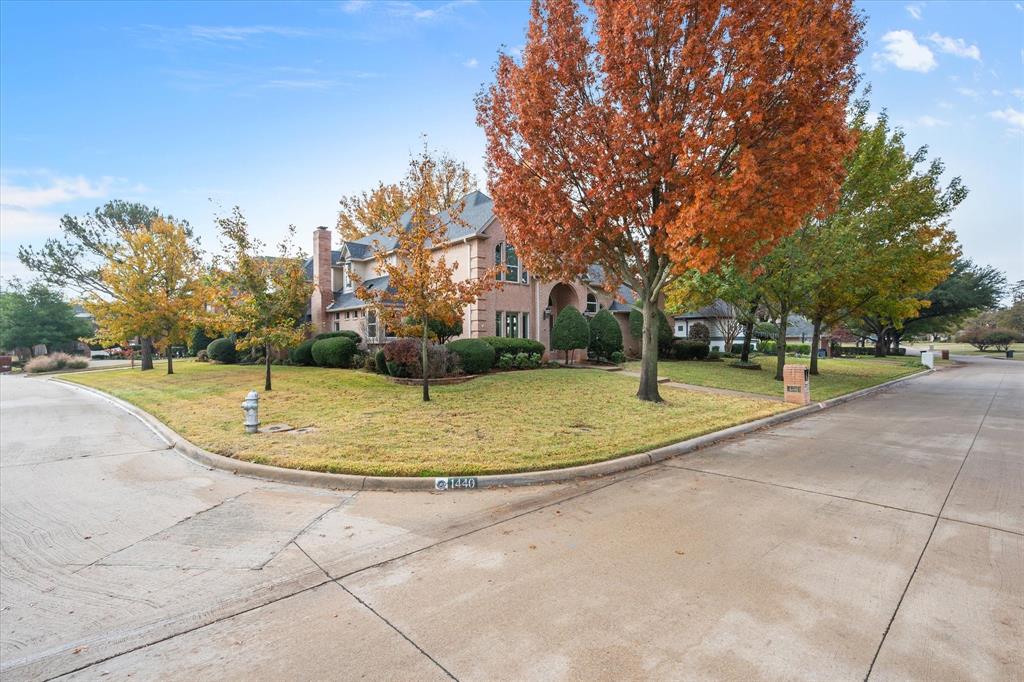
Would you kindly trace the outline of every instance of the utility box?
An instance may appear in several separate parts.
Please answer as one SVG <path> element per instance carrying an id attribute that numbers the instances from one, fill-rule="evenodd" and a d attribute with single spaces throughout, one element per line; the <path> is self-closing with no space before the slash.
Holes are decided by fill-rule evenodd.
<path id="1" fill-rule="evenodd" d="M 949 360 L 949 350 L 947 349 L 942 349 L 941 352 L 941 359 L 944 360 Z"/>
<path id="2" fill-rule="evenodd" d="M 920 358 L 921 364 L 929 368 L 934 368 L 935 360 L 935 356 L 933 351 L 922 351 Z"/>
<path id="3" fill-rule="evenodd" d="M 0 355 L 0 373 L 10 373 L 12 370 L 12 356 L 8 355 Z"/>
<path id="4" fill-rule="evenodd" d="M 809 368 L 801 365 L 787 365 L 783 367 L 784 383 L 784 402 L 805 405 L 810 403 L 809 376 Z"/>

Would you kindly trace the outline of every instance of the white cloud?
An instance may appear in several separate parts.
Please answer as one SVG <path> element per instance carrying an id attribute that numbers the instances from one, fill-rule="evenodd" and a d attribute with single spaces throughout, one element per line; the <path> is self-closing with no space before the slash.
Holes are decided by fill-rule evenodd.
<path id="1" fill-rule="evenodd" d="M 941 52 L 964 58 L 972 59 L 977 61 L 981 61 L 981 56 L 980 49 L 975 45 L 969 45 L 961 38 L 954 38 L 934 33 L 927 37 L 929 41 L 936 45 Z"/>
<path id="2" fill-rule="evenodd" d="M 10 184 L 8 177 L 0 178 L 0 204 L 23 209 L 30 209 L 64 203 L 82 198 L 95 198 L 107 195 L 115 179 L 106 176 L 96 182 L 92 182 L 81 176 L 75 177 L 50 177 L 45 185 L 36 184 L 31 186 Z"/>
<path id="3" fill-rule="evenodd" d="M 347 13 L 357 13 L 364 9 L 368 4 L 367 0 L 347 0 L 347 2 L 342 3 L 342 10 Z"/>
<path id="4" fill-rule="evenodd" d="M 326 90 L 332 88 L 336 84 L 333 80 L 310 79 L 277 79 L 269 81 L 262 86 L 265 88 L 295 90 Z"/>
<path id="5" fill-rule="evenodd" d="M 916 20 L 920 20 L 922 15 L 923 3 L 911 3 L 905 7 L 906 11 L 910 14 L 910 16 Z"/>
<path id="6" fill-rule="evenodd" d="M 410 19 L 418 21 L 431 21 L 440 19 L 453 13 L 462 6 L 474 4 L 476 0 L 455 0 L 433 7 L 423 7 L 413 2 L 400 0 L 383 3 L 384 10 L 392 17 Z"/>
<path id="7" fill-rule="evenodd" d="M 875 55 L 875 59 L 890 63 L 900 69 L 925 73 L 933 69 L 937 66 L 934 56 L 930 49 L 917 41 L 913 34 L 907 30 L 897 30 L 886 33 L 882 38 L 884 48 L 883 52 Z"/>
<path id="8" fill-rule="evenodd" d="M 990 112 L 990 116 L 997 120 L 1007 123 L 1013 129 L 1024 131 L 1024 111 L 1019 111 L 1011 106 L 1005 109 Z"/>
<path id="9" fill-rule="evenodd" d="M 953 109 L 953 104 L 946 100 L 937 100 L 936 105 L 941 109 L 948 110 Z"/>
<path id="10" fill-rule="evenodd" d="M 980 99 L 980 94 L 978 91 L 971 88 L 963 87 L 956 87 L 956 92 L 966 97 L 974 99 Z"/>
<path id="11" fill-rule="evenodd" d="M 479 63 L 476 58 L 471 58 L 462 63 L 465 68 L 473 69 L 477 67 Z"/>
<path id="12" fill-rule="evenodd" d="M 193 26 L 186 27 L 189 34 L 196 39 L 212 41 L 218 41 L 241 42 L 252 36 L 265 35 L 273 35 L 283 37 L 305 37 L 312 33 L 306 29 L 290 27 L 260 25 L 252 26 Z"/>
<path id="13" fill-rule="evenodd" d="M 916 119 L 916 124 L 920 126 L 929 128 L 938 127 L 942 127 L 950 125 L 950 122 L 928 115 L 922 115 Z"/>

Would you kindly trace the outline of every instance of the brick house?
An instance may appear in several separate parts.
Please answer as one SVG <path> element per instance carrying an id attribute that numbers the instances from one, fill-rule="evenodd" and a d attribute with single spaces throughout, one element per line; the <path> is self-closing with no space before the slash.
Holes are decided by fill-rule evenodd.
<path id="1" fill-rule="evenodd" d="M 449 230 L 448 241 L 435 249 L 450 263 L 459 263 L 453 276 L 463 279 L 479 277 L 496 263 L 507 268 L 500 278 L 504 286 L 486 293 L 475 303 L 466 306 L 463 312 L 463 333 L 460 338 L 495 336 L 531 338 L 550 348 L 551 329 L 555 318 L 566 305 L 573 305 L 589 316 L 608 308 L 619 322 L 627 352 L 638 352 L 637 342 L 629 336 L 628 315 L 633 298 L 632 291 L 622 286 L 614 297 L 600 288 L 600 269 L 592 268 L 589 275 L 572 282 L 548 282 L 533 276 L 522 266 L 499 221 L 494 214 L 492 199 L 476 190 L 465 197 L 461 219 L 464 225 L 453 225 Z M 324 226 L 314 230 L 312 256 L 306 263 L 307 275 L 315 285 L 310 304 L 309 318 L 317 332 L 354 330 L 371 344 L 383 343 L 388 332 L 378 321 L 375 311 L 356 296 L 356 287 L 350 275 L 355 274 L 368 289 L 388 287 L 388 278 L 379 274 L 374 253 L 375 248 L 393 251 L 394 239 L 378 233 L 353 241 L 343 241 L 339 250 L 332 250 L 333 232 Z M 407 214 L 402 219 L 406 225 L 411 217 Z"/>

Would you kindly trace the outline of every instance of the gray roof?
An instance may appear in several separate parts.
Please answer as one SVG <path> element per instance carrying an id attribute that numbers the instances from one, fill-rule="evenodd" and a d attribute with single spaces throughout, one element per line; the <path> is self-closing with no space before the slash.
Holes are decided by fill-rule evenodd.
<path id="1" fill-rule="evenodd" d="M 439 217 L 448 227 L 447 239 L 453 241 L 476 235 L 482 234 L 494 216 L 492 199 L 482 192 L 474 190 L 464 197 L 462 210 L 457 224 L 452 222 L 448 211 L 442 212 Z M 376 232 L 354 241 L 345 242 L 353 259 L 368 258 L 375 243 L 379 244 L 379 248 L 389 251 L 396 246 L 396 237 L 380 232 Z M 399 222 L 405 232 L 412 228 L 412 210 L 410 209 L 400 217 Z"/>
<path id="2" fill-rule="evenodd" d="M 364 307 L 367 302 L 360 299 L 354 290 L 347 292 L 338 291 L 334 292 L 334 302 L 325 309 L 329 312 L 334 312 L 359 308 Z M 393 293 L 396 291 L 389 286 L 389 277 L 383 276 L 366 280 L 361 284 L 368 290 L 377 290 L 386 289 Z"/>
<path id="3" fill-rule="evenodd" d="M 617 293 L 616 300 L 613 300 L 608 309 L 612 312 L 629 312 L 634 306 L 636 300 L 635 293 L 626 285 L 622 285 L 618 288 Z M 619 302 L 617 299 L 619 297 L 623 298 L 625 302 Z"/>
<path id="4" fill-rule="evenodd" d="M 799 337 L 803 336 L 807 339 L 811 339 L 813 335 L 813 325 L 810 320 L 802 316 L 795 315 L 788 318 L 787 322 L 786 335 L 787 338 Z"/>
<path id="5" fill-rule="evenodd" d="M 314 269 L 313 264 L 313 258 L 311 257 L 306 260 L 304 267 L 307 280 L 312 282 Z M 331 263 L 333 264 L 341 257 L 341 251 L 332 250 L 331 255 Z"/>
<path id="6" fill-rule="evenodd" d="M 697 310 L 673 316 L 676 319 L 724 318 L 733 317 L 733 312 L 730 305 L 720 299 L 716 299 L 714 302 Z"/>

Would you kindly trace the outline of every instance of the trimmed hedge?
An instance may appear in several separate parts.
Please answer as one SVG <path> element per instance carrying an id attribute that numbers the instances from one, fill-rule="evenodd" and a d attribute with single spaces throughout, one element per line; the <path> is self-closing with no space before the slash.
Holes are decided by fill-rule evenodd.
<path id="1" fill-rule="evenodd" d="M 343 331 L 327 332 L 321 333 L 314 336 L 312 340 L 320 340 L 330 338 L 344 337 L 351 339 L 357 346 L 362 340 L 360 335 L 354 331 L 350 330 L 341 330 Z"/>
<path id="2" fill-rule="evenodd" d="M 673 356 L 678 360 L 702 360 L 707 358 L 710 352 L 710 348 L 709 344 L 694 340 L 686 339 L 682 339 L 674 342 L 672 348 Z"/>
<path id="3" fill-rule="evenodd" d="M 289 358 L 292 363 L 296 365 L 311 366 L 315 364 L 312 354 L 312 346 L 316 343 L 316 339 L 308 339 L 289 351 Z"/>
<path id="4" fill-rule="evenodd" d="M 494 365 L 496 352 L 493 346 L 483 339 L 474 339 L 470 338 L 449 342 L 446 347 L 459 358 L 463 371 L 468 374 L 478 374 L 488 372 Z"/>
<path id="5" fill-rule="evenodd" d="M 210 342 L 206 349 L 208 355 L 211 360 L 225 364 L 233 364 L 238 361 L 237 352 L 234 341 L 226 338 L 219 338 Z"/>
<path id="6" fill-rule="evenodd" d="M 590 334 L 590 353 L 599 358 L 610 358 L 611 354 L 623 351 L 623 342 L 621 330 L 612 313 L 606 309 L 602 309 L 589 320 Z"/>
<path id="7" fill-rule="evenodd" d="M 351 367 L 352 359 L 357 350 L 355 342 L 346 336 L 338 336 L 318 340 L 312 345 L 311 352 L 314 362 L 320 367 L 345 368 Z"/>
<path id="8" fill-rule="evenodd" d="M 545 348 L 542 343 L 531 339 L 489 336 L 477 339 L 485 342 L 494 349 L 496 356 L 500 357 L 501 354 L 535 353 L 543 355 Z"/>

